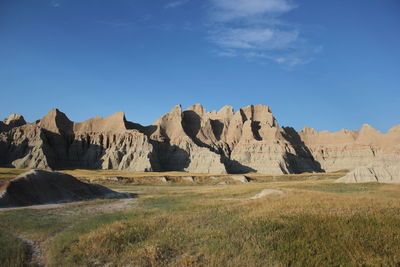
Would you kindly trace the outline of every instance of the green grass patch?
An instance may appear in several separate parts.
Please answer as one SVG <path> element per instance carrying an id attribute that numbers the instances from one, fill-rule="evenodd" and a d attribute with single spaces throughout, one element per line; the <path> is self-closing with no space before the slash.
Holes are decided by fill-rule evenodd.
<path id="1" fill-rule="evenodd" d="M 122 221 L 127 220 L 130 216 L 122 212 L 118 212 L 118 213 L 95 215 L 88 218 L 79 222 L 65 230 L 54 238 L 51 243 L 50 250 L 50 262 L 55 265 L 59 265 L 63 262 L 76 263 L 77 261 L 76 256 L 70 253 L 70 249 L 71 245 L 75 243 L 79 240 L 80 236 L 84 234 L 94 230 L 101 226 L 105 225 L 110 224 L 116 221 Z"/>
<path id="2" fill-rule="evenodd" d="M 27 266 L 28 262 L 27 263 L 26 252 L 27 252 L 25 246 L 23 242 L 9 233 L 0 229 L 0 266 Z"/>
<path id="3" fill-rule="evenodd" d="M 21 233 L 27 235 L 31 238 L 36 239 L 45 238 L 51 235 L 56 232 L 61 231 L 64 227 L 70 223 L 69 219 L 65 216 L 61 216 L 54 210 L 49 209 L 47 210 L 38 210 L 23 209 L 19 210 L 14 210 L 5 212 L 0 215 L 0 228 L 5 229 L 12 232 Z"/>

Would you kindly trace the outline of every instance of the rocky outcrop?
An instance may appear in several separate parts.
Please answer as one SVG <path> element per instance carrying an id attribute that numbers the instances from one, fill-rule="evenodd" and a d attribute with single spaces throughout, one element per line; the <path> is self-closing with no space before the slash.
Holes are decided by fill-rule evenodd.
<path id="1" fill-rule="evenodd" d="M 367 165 L 384 155 L 400 155 L 400 126 L 395 127 L 384 134 L 365 124 L 360 131 L 343 130 L 335 133 L 325 131 L 318 132 L 311 128 L 305 128 L 299 132 L 290 127 L 280 127 L 268 106 L 262 105 L 252 105 L 235 110 L 230 106 L 225 106 L 218 111 L 208 112 L 200 103 L 183 110 L 179 104 L 148 127 L 126 120 L 124 113 L 118 112 L 106 118 L 97 117 L 81 122 L 73 122 L 63 113 L 55 108 L 37 122 L 26 124 L 20 115 L 13 115 L 0 124 L 0 165 L 22 168 L 47 168 L 62 169 L 66 168 L 115 169 L 133 171 L 184 171 L 198 173 L 236 173 L 259 172 L 269 174 L 279 174 L 344 170 L 352 170 L 358 167 Z"/>
<path id="2" fill-rule="evenodd" d="M 186 133 L 184 129 L 183 114 L 181 106 L 179 105 L 174 107 L 170 112 L 164 115 L 153 124 L 154 130 L 150 137 L 157 149 L 160 165 L 163 170 L 177 170 L 201 173 L 226 173 L 225 167 L 221 161 L 220 155 L 212 151 L 208 148 L 200 145 L 188 135 Z"/>
<path id="3" fill-rule="evenodd" d="M 393 128 L 384 134 L 368 125 L 364 125 L 359 131 L 342 130 L 335 133 L 331 133 L 327 131 L 317 132 L 311 128 L 305 128 L 299 132 L 301 139 L 310 151 L 316 161 L 321 164 L 321 168 L 326 171 L 351 170 L 358 167 L 367 165 L 384 155 L 400 155 L 400 132 L 398 126 Z"/>
<path id="4" fill-rule="evenodd" d="M 7 131 L 15 127 L 18 127 L 26 124 L 26 122 L 23 116 L 18 114 L 10 114 L 9 117 L 8 117 L 2 121 L 0 121 L 0 132 L 3 131 Z"/>
<path id="5" fill-rule="evenodd" d="M 128 129 L 125 125 L 126 120 L 122 112 L 103 119 L 99 117 L 80 123 L 75 123 L 69 120 L 65 114 L 54 108 L 47 115 L 37 122 L 14 128 L 0 134 L 0 164 L 7 166 L 12 166 L 18 168 L 52 168 L 56 169 L 75 168 L 100 169 L 116 169 L 134 171 L 150 171 L 158 165 L 153 149 L 146 135 L 134 129 Z"/>
<path id="6" fill-rule="evenodd" d="M 50 166 L 49 159 L 50 152 L 47 144 L 45 140 L 45 134 L 43 129 L 34 124 L 28 124 L 20 127 L 16 127 L 6 132 L 0 133 L 0 162 L 3 166 L 21 168 L 47 168 Z"/>
<path id="7" fill-rule="evenodd" d="M 194 105 L 183 112 L 184 116 L 184 128 L 186 133 L 200 146 L 205 147 L 221 155 L 222 162 L 223 162 L 227 171 L 231 173 L 261 172 L 275 174 L 321 170 L 313 159 L 310 153 L 305 150 L 300 154 L 299 151 L 286 136 L 289 135 L 285 129 L 280 128 L 269 107 L 264 105 L 252 105 L 239 109 L 236 113 L 231 106 L 226 106 L 217 112 L 206 112 L 204 108 L 200 105 Z M 292 135 L 297 132 L 293 131 Z"/>
<path id="8" fill-rule="evenodd" d="M 32 205 L 58 203 L 78 201 L 100 198 L 115 198 L 128 197 L 127 194 L 115 192 L 105 187 L 99 185 L 83 183 L 72 176 L 62 173 L 39 170 L 32 170 L 21 175 L 7 183 L 0 188 L 0 208 L 9 207 L 28 206 Z"/>
<path id="9" fill-rule="evenodd" d="M 336 180 L 336 182 L 345 183 L 364 183 L 369 182 L 392 183 L 400 183 L 400 156 L 384 156 L 365 166 L 359 167 L 350 172 L 343 177 Z"/>

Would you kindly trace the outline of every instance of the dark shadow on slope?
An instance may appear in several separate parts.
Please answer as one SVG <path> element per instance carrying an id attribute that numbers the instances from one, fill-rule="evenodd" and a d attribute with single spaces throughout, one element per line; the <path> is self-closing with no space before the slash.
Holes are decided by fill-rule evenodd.
<path id="1" fill-rule="evenodd" d="M 2 194 L 0 198 L 0 207 L 14 207 L 47 204 L 82 201 L 99 198 L 133 198 L 132 194 L 114 191 L 104 186 L 96 184 L 91 184 L 83 182 L 70 175 L 56 172 L 40 170 L 31 170 L 21 175 L 7 183 L 3 188 Z"/>
<path id="2" fill-rule="evenodd" d="M 243 174 L 253 172 L 257 172 L 256 170 L 250 167 L 246 166 L 235 160 L 233 160 L 225 156 L 226 155 L 221 155 L 221 163 L 223 163 L 226 169 L 227 173 L 232 174 Z"/>
<path id="3" fill-rule="evenodd" d="M 3 167 L 13 167 L 11 164 L 13 160 L 20 158 L 22 158 L 28 154 L 32 149 L 33 148 L 28 145 L 28 140 L 24 140 L 21 144 L 17 145 L 9 144 L 5 142 L 0 142 L 0 166 Z"/>
<path id="4" fill-rule="evenodd" d="M 258 121 L 252 121 L 251 124 L 251 128 L 253 135 L 253 136 L 257 141 L 261 141 L 262 139 L 262 138 L 259 133 L 260 128 L 261 130 L 260 122 Z"/>
<path id="5" fill-rule="evenodd" d="M 140 124 L 132 122 L 126 120 L 124 121 L 126 129 L 129 130 L 137 130 L 142 133 L 144 133 L 146 129 L 146 127 L 145 127 Z"/>
<path id="6" fill-rule="evenodd" d="M 283 131 L 282 135 L 292 146 L 296 150 L 296 155 L 294 155 L 289 153 L 285 156 L 288 168 L 291 173 L 316 172 L 326 172 L 321 168 L 321 164 L 314 159 L 311 152 L 304 143 L 299 135 L 295 129 L 291 127 L 283 127 Z"/>
<path id="7" fill-rule="evenodd" d="M 157 171 L 184 171 L 189 166 L 190 162 L 190 156 L 188 152 L 175 145 L 171 145 L 168 141 L 164 142 L 159 142 L 152 140 L 149 141 L 153 146 L 153 148 L 156 152 L 157 161 L 158 169 L 153 167 Z"/>
<path id="8" fill-rule="evenodd" d="M 223 132 L 224 126 L 224 124 L 217 120 L 210 120 L 211 125 L 214 135 L 218 141 L 221 139 L 221 136 Z"/>
<path id="9" fill-rule="evenodd" d="M 196 112 L 189 110 L 183 112 L 182 125 L 183 128 L 186 134 L 196 142 L 197 138 L 196 137 L 201 128 L 201 118 Z"/>

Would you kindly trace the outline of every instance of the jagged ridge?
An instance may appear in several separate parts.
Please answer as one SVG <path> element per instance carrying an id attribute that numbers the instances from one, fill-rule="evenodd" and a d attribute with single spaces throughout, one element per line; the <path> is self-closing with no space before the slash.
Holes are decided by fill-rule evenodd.
<path id="1" fill-rule="evenodd" d="M 400 154 L 400 126 L 394 127 L 384 135 L 366 124 L 360 131 L 343 130 L 336 133 L 318 132 L 311 128 L 306 128 L 299 132 L 290 127 L 280 127 L 268 105 L 251 105 L 235 111 L 232 106 L 225 106 L 219 111 L 207 112 L 199 103 L 184 111 L 180 105 L 176 106 L 168 113 L 149 126 L 145 126 L 127 121 L 123 112 L 118 112 L 106 118 L 97 117 L 81 122 L 73 122 L 61 111 L 54 109 L 37 122 L 27 124 L 22 116 L 14 114 L 0 124 L 0 164 L 4 166 L 12 166 L 20 168 L 48 168 L 63 169 L 67 168 L 116 169 L 134 171 L 186 171 L 202 173 L 234 173 L 257 172 L 273 174 L 330 171 L 342 169 L 351 169 L 371 163 L 375 158 L 383 155 Z"/>

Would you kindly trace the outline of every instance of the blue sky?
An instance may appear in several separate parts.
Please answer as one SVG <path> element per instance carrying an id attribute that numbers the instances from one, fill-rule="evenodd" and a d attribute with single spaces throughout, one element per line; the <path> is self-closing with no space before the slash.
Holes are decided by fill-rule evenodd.
<path id="1" fill-rule="evenodd" d="M 298 129 L 308 126 L 321 130 L 359 129 L 365 122 L 384 132 L 400 122 L 400 2 L 396 0 L 342 0 L 332 1 L 310 0 L 41 0 L 2 0 L 0 6 L 0 116 L 4 117 L 13 112 L 23 114 L 29 122 L 38 119 L 54 106 L 65 112 L 73 121 L 81 121 L 97 115 L 106 116 L 121 110 L 125 112 L 127 119 L 144 124 L 150 124 L 178 103 L 185 107 L 201 102 L 209 111 L 227 105 L 238 107 L 259 103 L 269 105 L 280 124 Z"/>

